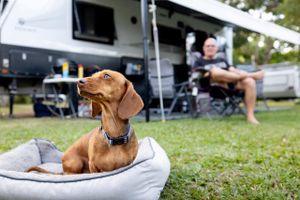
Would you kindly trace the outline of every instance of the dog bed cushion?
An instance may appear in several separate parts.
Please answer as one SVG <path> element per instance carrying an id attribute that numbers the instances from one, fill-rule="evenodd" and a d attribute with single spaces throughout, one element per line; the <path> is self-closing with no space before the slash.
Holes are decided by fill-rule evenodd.
<path id="1" fill-rule="evenodd" d="M 96 173 L 92 174 L 66 175 L 59 175 L 36 173 L 26 173 L 23 171 L 32 166 L 39 166 L 52 172 L 62 172 L 61 158 L 62 154 L 50 141 L 41 139 L 34 139 L 6 153 L 0 155 L 0 199 L 12 199 L 16 200 L 21 199 L 57 199 L 70 199 L 74 200 L 103 199 L 158 199 L 170 173 L 170 162 L 165 152 L 153 138 L 147 137 L 139 141 L 139 148 L 137 156 L 133 163 L 128 166 L 109 172 Z"/>

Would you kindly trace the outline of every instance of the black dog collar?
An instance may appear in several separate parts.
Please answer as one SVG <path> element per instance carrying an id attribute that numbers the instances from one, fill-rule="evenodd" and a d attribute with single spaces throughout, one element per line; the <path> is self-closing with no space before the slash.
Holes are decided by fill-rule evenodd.
<path id="1" fill-rule="evenodd" d="M 128 143 L 130 138 L 132 134 L 132 129 L 130 125 L 129 124 L 126 132 L 126 133 L 118 137 L 114 138 L 109 135 L 102 127 L 100 127 L 100 131 L 101 131 L 104 137 L 108 142 L 111 145 L 120 145 Z"/>

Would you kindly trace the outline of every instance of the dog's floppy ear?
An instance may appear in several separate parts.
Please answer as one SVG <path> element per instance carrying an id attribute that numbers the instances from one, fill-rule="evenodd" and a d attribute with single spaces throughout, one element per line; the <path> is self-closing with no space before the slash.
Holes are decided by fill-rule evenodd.
<path id="1" fill-rule="evenodd" d="M 126 81 L 127 89 L 119 105 L 118 110 L 118 116 L 122 119 L 129 119 L 129 118 L 134 116 L 143 108 L 144 104 L 141 98 L 134 89 L 132 84 L 130 81 Z"/>
<path id="2" fill-rule="evenodd" d="M 97 102 L 92 101 L 91 106 L 92 104 L 92 117 L 95 117 L 102 111 L 101 108 L 100 104 L 96 103 Z"/>

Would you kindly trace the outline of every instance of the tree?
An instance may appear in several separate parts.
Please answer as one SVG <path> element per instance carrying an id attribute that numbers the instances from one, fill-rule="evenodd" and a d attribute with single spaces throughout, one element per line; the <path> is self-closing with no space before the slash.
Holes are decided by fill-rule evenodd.
<path id="1" fill-rule="evenodd" d="M 297 55 L 298 50 L 294 45 L 279 41 L 270 37 L 249 31 L 239 27 L 235 28 L 234 41 L 234 63 L 250 63 L 258 65 L 263 64 L 275 62 L 282 62 L 292 58 L 294 59 L 290 60 L 296 62 L 300 60 L 299 56 L 293 57 L 288 55 Z M 246 12 L 258 14 L 260 15 L 260 18 L 267 15 L 272 17 L 268 21 L 274 22 L 287 27 L 299 31 L 300 17 L 300 0 L 229 0 L 223 0 L 221 1 L 242 10 Z M 291 49 L 293 51 L 285 56 L 284 50 Z"/>
<path id="2" fill-rule="evenodd" d="M 282 4 L 280 4 L 277 11 L 285 15 L 284 19 L 281 21 L 279 22 L 283 25 L 290 28 L 296 30 L 294 31 L 299 31 L 300 29 L 300 0 L 284 0 Z"/>

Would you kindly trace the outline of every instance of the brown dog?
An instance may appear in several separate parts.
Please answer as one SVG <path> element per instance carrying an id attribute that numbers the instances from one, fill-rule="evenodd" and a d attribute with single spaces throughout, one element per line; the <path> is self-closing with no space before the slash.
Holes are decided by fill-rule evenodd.
<path id="1" fill-rule="evenodd" d="M 110 171 L 130 164 L 135 159 L 138 149 L 138 144 L 136 136 L 132 128 L 129 123 L 129 118 L 137 114 L 143 107 L 143 102 L 141 98 L 135 91 L 131 82 L 126 79 L 123 75 L 117 72 L 109 70 L 104 70 L 89 77 L 79 80 L 77 84 L 78 88 L 78 93 L 82 96 L 92 101 L 92 116 L 94 117 L 101 112 L 102 124 L 102 128 L 98 127 L 94 129 L 89 133 L 83 136 L 66 150 L 62 158 L 62 162 L 64 174 L 88 173 L 92 173 L 104 171 Z M 38 167 L 32 167 L 26 171 L 37 171 L 46 173 L 50 173 Z"/>

